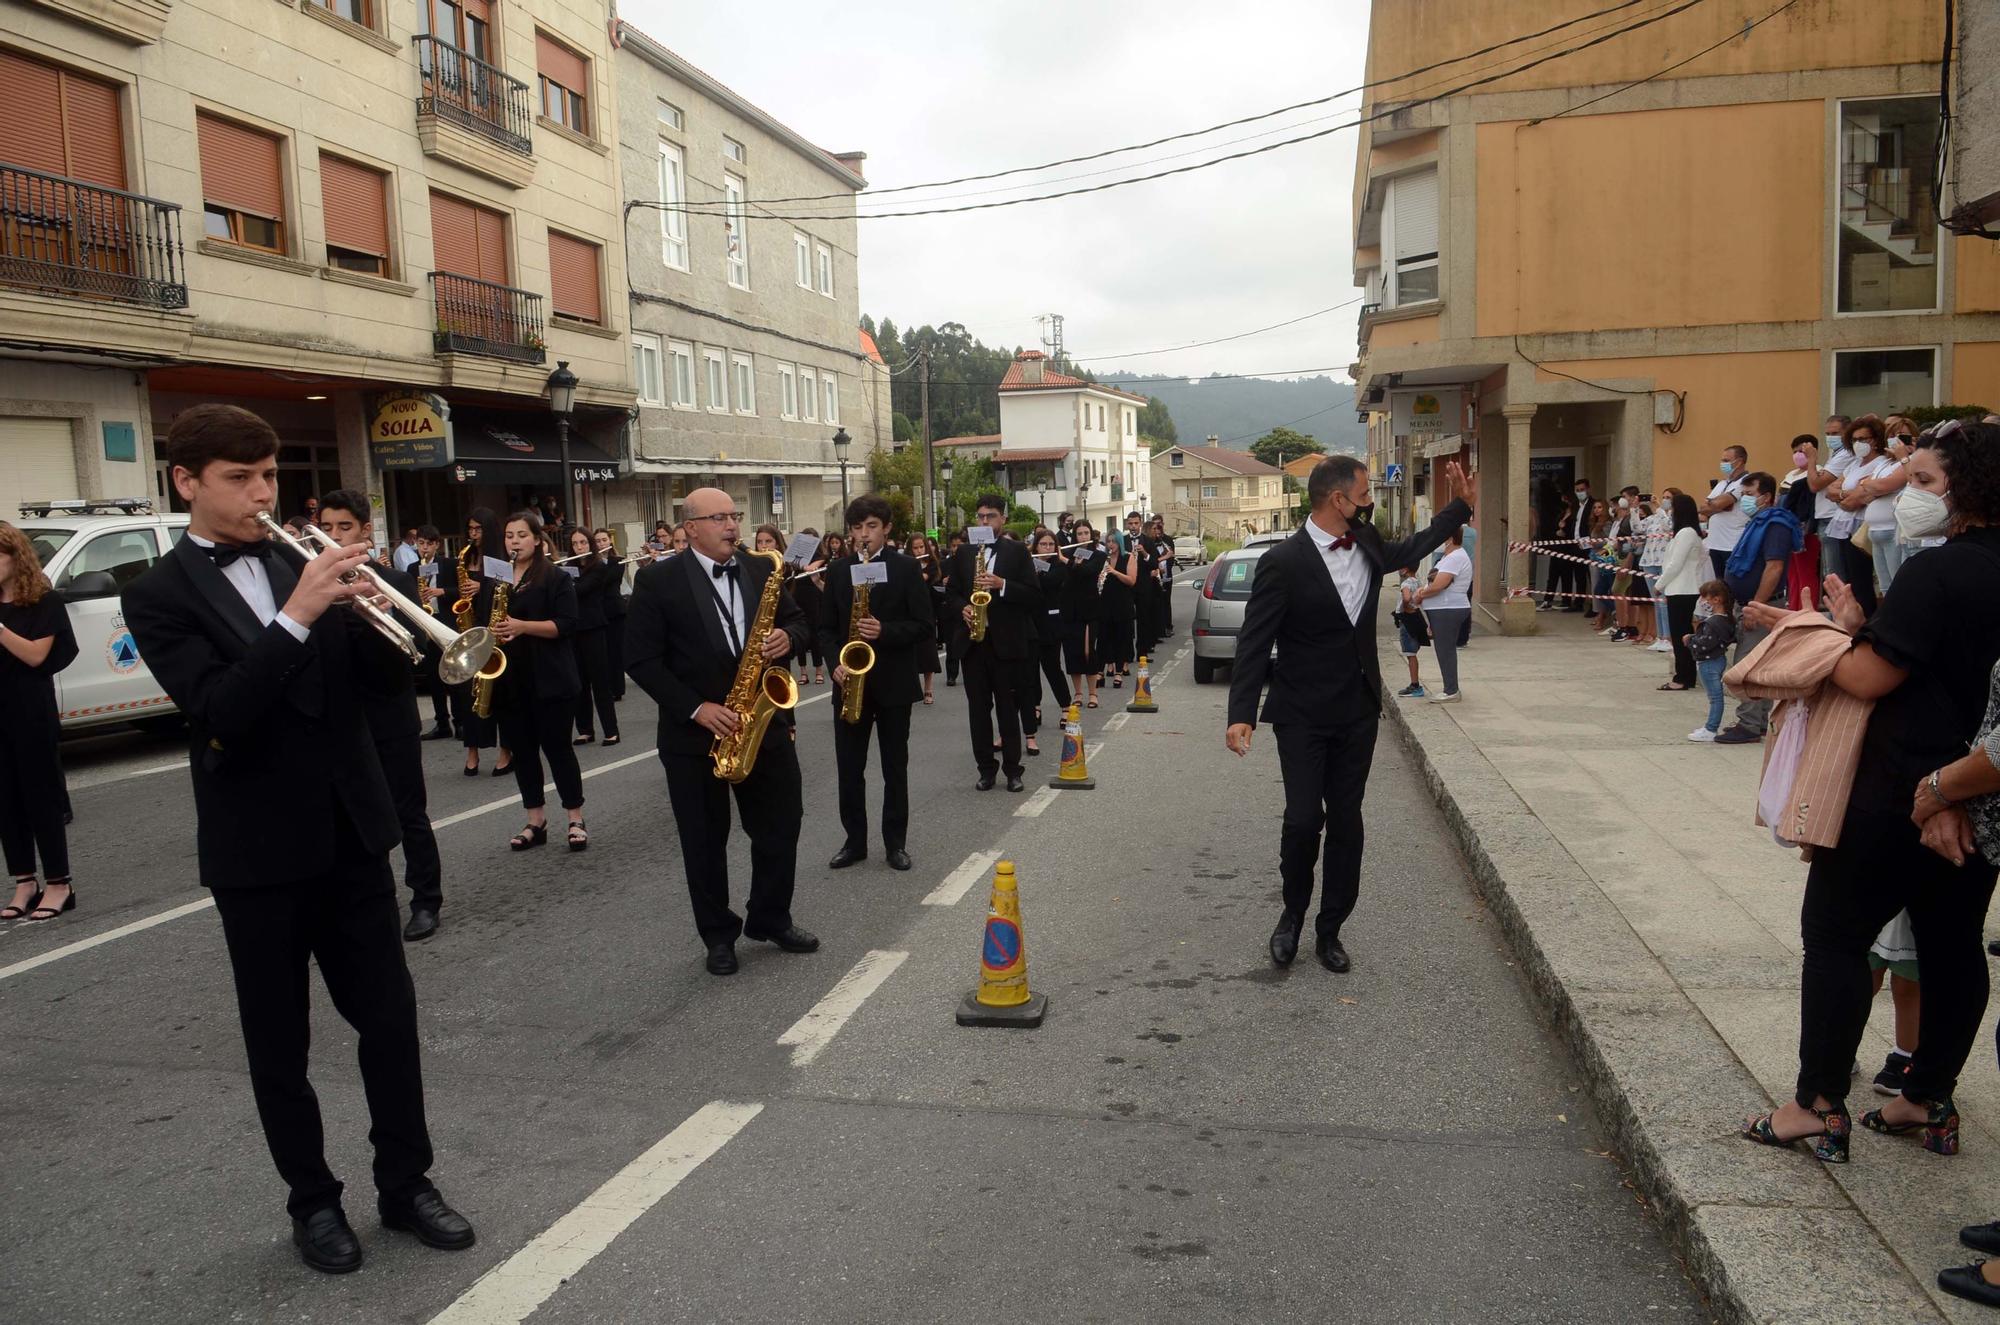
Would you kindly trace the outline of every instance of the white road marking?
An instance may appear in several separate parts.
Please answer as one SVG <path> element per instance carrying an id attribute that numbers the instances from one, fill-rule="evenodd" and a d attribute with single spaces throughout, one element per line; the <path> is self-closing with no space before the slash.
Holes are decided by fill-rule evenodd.
<path id="1" fill-rule="evenodd" d="M 39 955 L 5 967 L 0 967 L 0 980 L 5 980 L 73 955 L 190 914 L 210 909 L 215 905 L 212 897 L 205 898 L 169 909 L 77 942 L 52 949 Z"/>
<path id="2" fill-rule="evenodd" d="M 183 759 L 175 762 L 156 765 L 100 777 L 96 777 L 86 774 L 75 777 L 70 783 L 71 790 L 84 790 L 164 772 L 184 770 L 188 768 L 188 761 Z"/>
<path id="3" fill-rule="evenodd" d="M 1098 757 L 1104 747 L 1104 742 L 1098 741 L 1087 745 L 1085 749 L 1085 760 L 1087 765 L 1089 761 Z"/>
<path id="4" fill-rule="evenodd" d="M 1036 791 L 1014 811 L 1015 817 L 1031 818 L 1038 817 L 1053 803 L 1057 795 L 1057 789 L 1046 785 Z"/>
<path id="5" fill-rule="evenodd" d="M 974 884 L 983 878 L 1001 858 L 1002 852 L 997 848 L 991 851 L 971 854 L 931 892 L 922 899 L 922 905 L 947 906 L 956 904 Z"/>
<path id="6" fill-rule="evenodd" d="M 1106 732 L 1118 730 L 1127 722 L 1130 716 L 1129 711 L 1121 711 L 1106 720 L 1100 730 Z"/>
<path id="7" fill-rule="evenodd" d="M 704 1106 L 521 1249 L 488 1272 L 432 1321 L 430 1325 L 518 1325 L 647 1211 L 744 1128 L 764 1108 L 762 1104 L 715 1101 Z"/>
<path id="8" fill-rule="evenodd" d="M 795 1068 L 807 1065 L 820 1053 L 867 999 L 909 957 L 906 951 L 871 950 L 811 1009 L 777 1039 L 779 1045 L 792 1047 L 791 1063 Z"/>

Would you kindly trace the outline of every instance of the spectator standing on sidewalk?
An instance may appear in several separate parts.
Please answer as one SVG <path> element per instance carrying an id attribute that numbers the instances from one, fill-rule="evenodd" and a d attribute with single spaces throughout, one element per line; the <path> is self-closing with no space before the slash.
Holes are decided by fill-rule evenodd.
<path id="1" fill-rule="evenodd" d="M 1843 468 L 1835 500 L 1839 510 L 1826 529 L 1825 539 L 1839 543 L 1836 572 L 1846 583 L 1867 617 L 1872 618 L 1878 605 L 1872 552 L 1856 545 L 1851 539 L 1862 526 L 1870 496 L 1862 485 L 1892 463 L 1882 452 L 1885 427 L 1877 416 L 1870 414 L 1856 418 L 1848 425 L 1847 440 L 1848 464 Z"/>
<path id="2" fill-rule="evenodd" d="M 1758 470 L 1742 478 L 1739 508 L 1746 513 L 1746 525 L 1736 549 L 1730 554 L 1723 579 L 1738 603 L 1734 661 L 1741 661 L 1769 635 L 1769 626 L 1755 624 L 1744 616 L 1745 607 L 1755 604 L 1783 604 L 1786 566 L 1802 544 L 1802 534 L 1796 517 L 1773 504 L 1777 485 L 1771 475 Z M 1767 728 L 1771 705 L 1769 700 L 1745 698 L 1738 701 L 1734 723 L 1715 737 L 1719 744 L 1743 744 L 1761 742 Z"/>
<path id="3" fill-rule="evenodd" d="M 1651 651 L 1666 653 L 1672 652 L 1671 631 L 1665 594 L 1658 588 L 1673 532 L 1671 503 L 1676 491 L 1668 487 L 1646 509 L 1646 513 L 1640 524 L 1641 549 L 1639 557 L 1640 582 L 1655 599 L 1644 627 L 1641 643 Z"/>
<path id="4" fill-rule="evenodd" d="M 1603 504 L 1593 500 L 1588 478 L 1578 478 L 1574 491 L 1574 505 L 1565 516 L 1565 531 L 1571 545 L 1558 549 L 1574 557 L 1588 559 L 1592 551 L 1591 532 Z M 1589 599 L 1593 569 L 1582 561 L 1564 561 L 1557 564 L 1569 567 L 1568 591 L 1576 595 L 1562 611 L 1581 613 L 1592 610 Z"/>
<path id="5" fill-rule="evenodd" d="M 1790 610 L 1817 609 L 1823 593 L 1818 568 L 1821 563 L 1818 510 L 1825 497 L 1813 487 L 1813 477 L 1818 471 L 1818 439 L 1809 434 L 1802 434 L 1794 438 L 1792 454 L 1794 467 L 1780 483 L 1780 504 L 1794 515 L 1804 531 L 1802 548 L 1792 559 L 1787 568 L 1787 605 Z"/>
<path id="6" fill-rule="evenodd" d="M 1589 558 L 1587 590 L 1591 595 L 1590 603 L 1594 618 L 1593 629 L 1600 637 L 1613 627 L 1615 603 L 1610 596 L 1617 571 L 1618 555 L 1612 535 L 1613 526 L 1606 503 L 1600 499 L 1590 503 L 1589 535 L 1585 545 Z"/>
<path id="7" fill-rule="evenodd" d="M 1747 451 L 1738 444 L 1724 448 L 1719 461 L 1720 478 L 1698 509 L 1707 522 L 1708 532 L 1705 545 L 1711 559 L 1713 574 L 1719 578 L 1725 577 L 1725 566 L 1750 518 L 1741 501 L 1747 463 Z"/>
<path id="8" fill-rule="evenodd" d="M 1411 629 L 1413 624 L 1423 629 L 1417 596 L 1422 586 L 1415 566 L 1401 568 L 1399 584 L 1399 608 L 1396 619 L 1399 635 L 1399 650 L 1407 665 L 1410 683 L 1396 693 L 1403 698 L 1426 698 L 1419 674 L 1419 657 L 1421 644 Z"/>
<path id="9" fill-rule="evenodd" d="M 1698 623 L 1683 643 L 1692 655 L 1708 700 L 1708 711 L 1704 725 L 1689 733 L 1688 740 L 1699 743 L 1715 743 L 1725 707 L 1725 694 L 1722 677 L 1729 664 L 1728 650 L 1736 635 L 1732 598 L 1726 585 L 1721 580 L 1710 580 L 1701 585 Z"/>
<path id="10" fill-rule="evenodd" d="M 1452 703 L 1460 700 L 1457 658 L 1461 630 L 1468 624 L 1470 615 L 1469 589 L 1472 568 L 1470 556 L 1462 547 L 1460 530 L 1454 529 L 1444 545 L 1443 553 L 1437 561 L 1430 582 L 1414 595 L 1414 601 L 1423 608 L 1429 623 L 1441 677 L 1441 693 L 1431 698 L 1434 703 Z"/>
<path id="11" fill-rule="evenodd" d="M 1668 636 L 1674 657 L 1673 676 L 1659 689 L 1672 691 L 1687 690 L 1696 683 L 1696 662 L 1688 645 L 1701 588 L 1707 577 L 1708 564 L 1701 536 L 1697 501 L 1688 493 L 1675 492 L 1670 507 L 1672 530 L 1665 561 L 1654 591 L 1666 601 L 1668 612 Z"/>

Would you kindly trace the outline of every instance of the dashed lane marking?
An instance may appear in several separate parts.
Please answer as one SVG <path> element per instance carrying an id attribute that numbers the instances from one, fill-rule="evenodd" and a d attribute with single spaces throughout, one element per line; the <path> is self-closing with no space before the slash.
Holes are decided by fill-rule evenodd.
<path id="1" fill-rule="evenodd" d="M 55 948 L 31 958 L 0 968 L 0 980 L 9 979 L 62 959 L 168 922 L 183 916 L 210 909 L 215 905 L 212 897 L 206 897 L 115 928 L 89 938 Z"/>
<path id="2" fill-rule="evenodd" d="M 1122 711 L 1105 720 L 1100 730 L 1106 732 L 1115 731 L 1121 728 L 1128 720 L 1130 716 L 1129 711 Z"/>
<path id="3" fill-rule="evenodd" d="M 762 1104 L 715 1101 L 704 1106 L 521 1249 L 488 1272 L 432 1321 L 430 1325 L 518 1325 L 660 1200 L 725 1145 L 764 1109 Z"/>
<path id="4" fill-rule="evenodd" d="M 861 1006 L 909 956 L 907 951 L 871 950 L 809 1011 L 777 1038 L 777 1044 L 792 1048 L 791 1062 L 794 1067 L 802 1067 L 812 1062 Z"/>
<path id="5" fill-rule="evenodd" d="M 1004 853 L 997 849 L 970 855 L 931 892 L 924 897 L 921 904 L 933 906 L 948 906 L 956 904 L 976 882 L 983 878 Z"/>
<path id="6" fill-rule="evenodd" d="M 1044 786 L 1035 792 L 1013 812 L 1015 817 L 1032 818 L 1039 817 L 1054 801 L 1057 795 L 1057 789 L 1048 786 Z"/>

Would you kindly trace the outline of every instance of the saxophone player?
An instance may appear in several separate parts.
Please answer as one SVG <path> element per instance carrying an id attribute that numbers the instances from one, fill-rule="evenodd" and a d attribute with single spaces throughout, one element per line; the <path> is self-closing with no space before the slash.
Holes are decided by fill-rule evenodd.
<path id="1" fill-rule="evenodd" d="M 794 924 L 791 911 L 802 810 L 802 787 L 790 710 L 780 712 L 767 729 L 749 776 L 733 784 L 737 808 L 750 843 L 751 881 L 743 917 L 731 908 L 727 854 L 732 784 L 717 777 L 709 754 L 715 738 L 734 736 L 743 718 L 728 703 L 770 576 L 776 572 L 769 558 L 737 555 L 743 515 L 721 489 L 703 488 L 689 493 L 682 503 L 688 553 L 644 567 L 638 574 L 627 611 L 626 672 L 659 706 L 658 747 L 681 845 L 693 913 L 710 974 L 726 977 L 739 969 L 733 945 L 739 936 L 774 943 L 789 953 L 815 952 L 820 940 Z M 763 662 L 781 666 L 806 639 L 804 613 L 787 597 L 778 598 L 774 623 L 759 650 Z"/>
<path id="2" fill-rule="evenodd" d="M 1031 668 L 1036 665 L 1037 626 L 1042 607 L 1033 558 L 1021 542 L 999 537 L 1006 524 L 1007 497 L 997 491 L 977 498 L 976 522 L 991 533 L 992 542 L 962 545 L 953 551 L 946 588 L 947 610 L 958 618 L 953 625 L 964 672 L 970 734 L 975 762 L 979 769 L 976 790 L 991 790 L 1003 765 L 1010 793 L 1024 790 L 1020 696 L 1030 688 Z M 974 593 L 989 593 L 985 637 L 973 640 Z M 1000 734 L 996 743 L 993 719 L 997 711 Z"/>
<path id="3" fill-rule="evenodd" d="M 835 662 L 833 678 L 842 693 L 834 728 L 840 816 L 846 840 L 828 866 L 840 870 L 867 858 L 868 827 L 864 776 L 871 728 L 879 748 L 883 789 L 882 832 L 887 863 L 896 871 L 913 866 L 906 849 L 908 818 L 907 768 L 911 710 L 922 694 L 916 649 L 936 636 L 930 591 L 915 560 L 885 546 L 893 516 L 888 501 L 871 493 L 852 500 L 845 513 L 853 553 L 828 565 L 819 633 L 823 655 Z M 850 677 L 838 659 L 851 638 L 865 641 L 874 651 L 874 663 L 864 677 Z M 862 688 L 858 721 L 843 720 L 849 682 Z M 868 584 L 867 613 L 856 616 L 857 584 Z"/>

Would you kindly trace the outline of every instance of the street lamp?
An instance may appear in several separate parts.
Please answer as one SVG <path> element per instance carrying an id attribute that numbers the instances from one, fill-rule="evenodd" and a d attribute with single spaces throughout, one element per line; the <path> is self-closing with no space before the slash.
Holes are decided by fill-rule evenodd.
<path id="1" fill-rule="evenodd" d="M 1038 502 L 1038 511 L 1041 525 L 1046 526 L 1046 505 L 1045 501 L 1048 484 L 1047 478 L 1037 480 Z"/>
<path id="2" fill-rule="evenodd" d="M 570 458 L 570 420 L 579 379 L 569 368 L 568 361 L 558 361 L 558 366 L 549 376 L 546 383 L 551 410 L 557 421 L 559 440 L 560 481 L 565 515 L 573 520 L 578 516 L 573 485 Z"/>
<path id="3" fill-rule="evenodd" d="M 851 443 L 851 437 L 840 427 L 831 440 L 837 455 L 840 468 L 842 499 L 842 512 L 841 520 L 845 521 L 845 510 L 849 501 L 849 495 L 847 471 L 848 461 L 848 449 Z"/>

